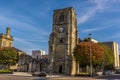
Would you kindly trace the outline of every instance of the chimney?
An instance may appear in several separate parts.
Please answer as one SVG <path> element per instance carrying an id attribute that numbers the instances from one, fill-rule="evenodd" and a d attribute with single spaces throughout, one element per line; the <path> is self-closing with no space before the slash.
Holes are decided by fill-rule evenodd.
<path id="1" fill-rule="evenodd" d="M 6 35 L 9 36 L 10 36 L 10 28 L 8 26 L 6 29 Z"/>

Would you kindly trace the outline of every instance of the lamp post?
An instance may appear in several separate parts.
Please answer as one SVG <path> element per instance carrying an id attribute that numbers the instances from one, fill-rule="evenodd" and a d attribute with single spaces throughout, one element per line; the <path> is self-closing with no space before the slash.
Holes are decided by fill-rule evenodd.
<path id="1" fill-rule="evenodd" d="M 90 42 L 90 75 L 92 78 L 92 54 L 91 41 L 91 35 L 93 34 L 89 34 Z"/>

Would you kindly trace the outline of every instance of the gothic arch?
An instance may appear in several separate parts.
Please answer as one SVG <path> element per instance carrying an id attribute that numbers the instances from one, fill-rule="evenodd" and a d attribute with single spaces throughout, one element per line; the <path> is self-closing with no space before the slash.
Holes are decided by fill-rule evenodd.
<path id="1" fill-rule="evenodd" d="M 62 21 L 64 21 L 64 16 L 63 12 L 62 12 L 59 18 L 60 23 Z"/>

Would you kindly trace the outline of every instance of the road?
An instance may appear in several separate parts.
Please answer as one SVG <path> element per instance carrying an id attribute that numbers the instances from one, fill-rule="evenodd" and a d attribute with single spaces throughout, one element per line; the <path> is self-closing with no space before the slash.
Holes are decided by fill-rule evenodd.
<path id="1" fill-rule="evenodd" d="M 52 77 L 52 79 L 51 80 L 101 80 L 106 79 L 110 80 L 108 79 L 112 80 L 111 79 L 115 80 L 113 79 L 118 80 L 120 80 L 120 74 L 116 74 L 114 75 L 110 75 L 104 76 L 94 77 L 90 78 L 92 77 L 73 77 L 69 76 L 65 77 Z M 39 77 L 25 76 L 21 76 L 7 75 L 0 75 L 0 80 L 46 80 L 50 80 L 49 78 L 48 76 L 46 79 L 44 77 L 44 79 Z"/>
<path id="2" fill-rule="evenodd" d="M 34 77 L 29 77 L 31 76 L 27 77 L 23 76 L 18 76 L 6 75 L 0 75 L 0 80 L 50 80 L 48 78 L 44 79 L 46 78 Z"/>
<path id="3" fill-rule="evenodd" d="M 86 77 L 88 78 L 82 77 L 84 78 L 78 77 L 54 77 L 50 79 L 48 78 L 44 79 L 46 78 L 35 77 L 31 77 L 19 76 L 6 76 L 0 75 L 0 80 L 93 80 L 93 79 L 93 78 Z M 95 80 L 96 80 L 98 79 L 94 79 Z"/>
<path id="4" fill-rule="evenodd" d="M 120 80 L 120 74 L 116 74 L 112 75 L 108 75 L 104 76 L 99 76 L 98 79 L 115 79 Z"/>

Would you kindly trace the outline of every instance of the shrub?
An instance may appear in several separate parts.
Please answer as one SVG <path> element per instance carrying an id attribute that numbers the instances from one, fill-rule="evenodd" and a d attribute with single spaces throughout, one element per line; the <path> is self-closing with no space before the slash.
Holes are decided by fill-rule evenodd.
<path id="1" fill-rule="evenodd" d="M 12 73 L 12 71 L 8 69 L 3 69 L 5 70 L 0 70 L 0 73 Z"/>

